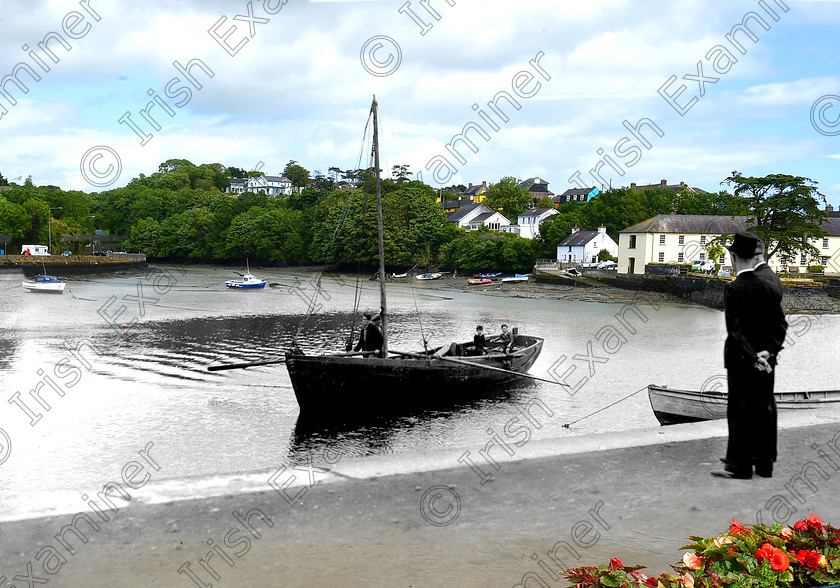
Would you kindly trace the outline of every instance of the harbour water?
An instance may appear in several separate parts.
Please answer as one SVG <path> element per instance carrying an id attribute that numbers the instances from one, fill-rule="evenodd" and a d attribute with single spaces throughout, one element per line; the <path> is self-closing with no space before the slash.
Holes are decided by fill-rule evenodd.
<path id="1" fill-rule="evenodd" d="M 420 350 L 424 335 L 433 346 L 470 339 L 477 323 L 493 335 L 503 322 L 545 339 L 544 351 L 530 373 L 564 380 L 571 388 L 537 381 L 514 389 L 479 391 L 477 400 L 466 405 L 339 427 L 299 422 L 297 404 L 283 365 L 210 373 L 206 366 L 278 358 L 295 335 L 306 352 L 342 350 L 351 321 L 357 278 L 350 276 L 324 276 L 319 287 L 307 269 L 251 269 L 271 284 L 265 290 L 231 291 L 223 283 L 234 275 L 229 269 L 206 266 L 150 266 L 149 270 L 72 278 L 64 295 L 32 294 L 20 288 L 21 275 L 0 273 L 0 521 L 55 512 L 59 504 L 81 504 L 80 496 L 99 491 L 107 481 L 119 479 L 123 466 L 145 447 L 160 466 L 154 481 L 170 481 L 197 492 L 209 478 L 275 470 L 283 464 L 318 463 L 330 456 L 398 455 L 407 460 L 425 450 L 483 444 L 495 435 L 506 436 L 505 424 L 527 407 L 532 417 L 531 438 L 550 438 L 657 426 L 644 389 L 650 382 L 688 389 L 713 389 L 725 383 L 721 354 L 725 331 L 722 312 L 700 307 L 651 305 L 641 292 L 635 306 L 495 297 L 437 290 L 434 283 L 403 282 L 389 285 L 391 347 L 403 350 Z M 799 316 L 790 318 L 789 341 L 777 373 L 777 390 L 838 388 L 835 366 L 840 358 L 840 316 Z M 361 309 L 378 307 L 378 284 L 361 279 Z"/>

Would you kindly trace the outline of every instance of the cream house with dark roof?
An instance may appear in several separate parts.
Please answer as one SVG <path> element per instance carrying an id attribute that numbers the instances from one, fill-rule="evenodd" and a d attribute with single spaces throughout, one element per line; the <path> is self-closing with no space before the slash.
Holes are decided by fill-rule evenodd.
<path id="1" fill-rule="evenodd" d="M 644 274 L 646 263 L 690 263 L 707 258 L 706 246 L 714 239 L 722 235 L 747 230 L 748 220 L 745 216 L 686 215 L 666 215 L 662 214 L 622 230 L 619 234 L 618 273 Z M 840 218 L 831 217 L 820 226 L 828 235 L 810 241 L 821 252 L 817 259 L 808 259 L 806 255 L 798 254 L 794 260 L 779 256 L 772 256 L 767 263 L 776 271 L 805 272 L 808 265 L 823 265 L 826 273 L 840 274 Z M 726 251 L 716 261 L 726 268 L 731 268 L 730 252 Z"/>

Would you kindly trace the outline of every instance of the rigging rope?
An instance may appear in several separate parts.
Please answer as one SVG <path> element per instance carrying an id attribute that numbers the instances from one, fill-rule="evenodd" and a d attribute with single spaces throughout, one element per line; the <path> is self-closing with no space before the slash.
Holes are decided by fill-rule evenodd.
<path id="1" fill-rule="evenodd" d="M 298 325 L 292 340 L 293 344 L 296 345 L 298 337 L 306 321 L 311 317 L 318 305 L 318 297 L 322 290 L 321 283 L 324 272 L 328 264 L 326 261 L 316 274 L 314 293 L 309 300 L 308 309 Z M 352 207 L 355 190 L 352 190 L 345 204 L 342 208 L 334 230 L 331 239 L 328 251 L 332 252 L 334 257 L 335 251 L 335 244 L 338 237 L 349 217 Z M 362 143 L 357 160 L 357 171 L 361 164 L 362 156 L 372 116 L 369 115 L 363 132 Z M 351 328 L 351 338 L 355 323 L 356 307 L 354 310 L 353 326 Z M 358 296 L 359 287 L 357 278 L 357 284 L 356 289 Z M 365 209 L 367 204 L 367 194 L 365 200 Z"/>

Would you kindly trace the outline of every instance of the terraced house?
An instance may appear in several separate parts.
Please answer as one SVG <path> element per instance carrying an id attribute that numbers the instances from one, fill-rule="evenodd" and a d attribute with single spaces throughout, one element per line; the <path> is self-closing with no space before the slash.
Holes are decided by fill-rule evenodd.
<path id="1" fill-rule="evenodd" d="M 666 215 L 662 214 L 622 230 L 619 234 L 618 273 L 644 274 L 646 263 L 690 263 L 707 258 L 707 246 L 715 238 L 747 229 L 747 217 L 740 216 L 686 215 Z M 810 241 L 820 252 L 819 258 L 811 258 L 799 253 L 794 260 L 782 256 L 773 256 L 767 263 L 777 272 L 799 273 L 807 271 L 808 265 L 823 265 L 826 273 L 840 274 L 840 219 L 829 205 L 826 209 L 830 217 L 821 226 L 829 235 Z M 731 270 L 731 258 L 727 251 L 716 260 L 725 269 Z"/>

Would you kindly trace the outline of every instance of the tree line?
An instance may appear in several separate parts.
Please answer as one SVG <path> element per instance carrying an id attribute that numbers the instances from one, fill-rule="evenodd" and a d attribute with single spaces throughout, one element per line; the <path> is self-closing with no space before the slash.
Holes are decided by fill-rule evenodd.
<path id="1" fill-rule="evenodd" d="M 196 165 L 180 158 L 161 163 L 157 172 L 132 179 L 126 186 L 97 193 L 64 190 L 55 186 L 35 186 L 30 177 L 23 185 L 11 184 L 0 174 L 0 235 L 9 235 L 14 247 L 24 243 L 47 243 L 50 224 L 55 245 L 65 236 L 93 234 L 95 229 L 130 237 L 120 248 L 144 253 L 151 259 L 213 262 L 248 259 L 259 262 L 295 264 L 318 263 L 376 267 L 378 255 L 374 176 L 371 169 L 311 171 L 290 160 L 283 172 L 296 189 L 284 199 L 248 192 L 235 196 L 223 192 L 233 179 L 262 174 L 216 163 Z M 777 174 L 756 179 L 734 172 L 723 182 L 734 186 L 734 194 L 722 189 L 716 193 L 695 192 L 686 188 L 677 192 L 660 187 L 643 189 L 618 188 L 604 192 L 589 201 L 560 204 L 555 215 L 541 225 L 539 236 L 533 240 L 487 230 L 466 232 L 447 222 L 435 188 L 411 179 L 407 164 L 392 169 L 392 177 L 381 181 L 386 262 L 389 267 L 513 271 L 530 269 L 537 258 L 555 258 L 557 245 L 571 233 L 575 224 L 582 230 L 594 230 L 603 223 L 616 242 L 620 230 L 658 214 L 748 215 L 758 219 L 756 231 L 781 253 L 804 248 L 803 233 L 814 238 L 822 235 L 819 225 L 824 219 L 815 182 L 807 178 Z M 514 221 L 520 212 L 534 204 L 529 193 L 508 175 L 488 187 L 485 203 Z M 549 198 L 535 205 L 554 206 Z"/>

